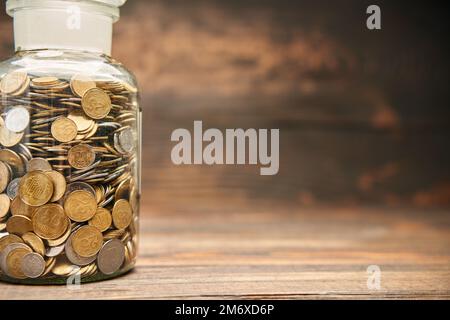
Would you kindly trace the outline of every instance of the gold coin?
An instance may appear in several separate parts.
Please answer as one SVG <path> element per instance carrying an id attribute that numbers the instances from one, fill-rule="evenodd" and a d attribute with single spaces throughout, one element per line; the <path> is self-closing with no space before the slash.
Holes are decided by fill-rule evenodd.
<path id="1" fill-rule="evenodd" d="M 4 122 L 3 118 L 0 117 L 0 144 L 4 146 L 5 147 L 12 147 L 18 144 L 22 139 L 24 135 L 24 132 L 20 132 L 18 133 L 11 131 L 7 128 Z"/>
<path id="2" fill-rule="evenodd" d="M 132 220 L 132 209 L 128 201 L 123 199 L 120 199 L 115 203 L 112 211 L 112 215 L 114 226 L 118 229 L 123 229 L 127 228 L 130 224 Z"/>
<path id="3" fill-rule="evenodd" d="M 8 185 L 9 184 L 10 176 L 10 172 L 7 166 L 1 160 L 0 163 L 0 193 L 4 191 Z"/>
<path id="4" fill-rule="evenodd" d="M 65 143 L 65 142 L 69 142 L 75 139 L 77 135 L 78 130 L 76 125 L 74 121 L 62 116 L 58 118 L 52 123 L 51 129 L 51 133 L 52 135 L 57 141 Z"/>
<path id="5" fill-rule="evenodd" d="M 17 91 L 23 87 L 24 83 L 26 83 L 27 82 L 28 76 L 26 72 L 16 71 L 14 71 L 7 74 L 1 79 L 0 84 L 0 91 L 4 94 L 11 94 Z"/>
<path id="6" fill-rule="evenodd" d="M 102 246 L 103 242 L 103 237 L 101 232 L 97 228 L 90 226 L 84 226 L 79 229 L 73 233 L 72 240 L 72 246 L 75 253 L 82 257 L 91 257 L 97 254 L 100 250 Z"/>
<path id="7" fill-rule="evenodd" d="M 28 232 L 23 235 L 22 236 L 23 241 L 28 245 L 36 252 L 43 256 L 45 255 L 45 247 L 44 243 L 41 238 L 40 239 L 37 235 L 32 232 Z"/>
<path id="8" fill-rule="evenodd" d="M 111 109 L 112 105 L 111 106 L 111 101 L 107 93 L 101 89 L 97 88 L 92 88 L 87 91 L 82 98 L 81 104 L 84 111 L 88 116 L 94 119 L 102 119 L 106 117 L 109 113 Z"/>
<path id="9" fill-rule="evenodd" d="M 12 200 L 11 204 L 10 209 L 12 215 L 22 215 L 31 218 L 36 208 L 28 205 L 21 200 L 19 196 L 17 196 Z"/>
<path id="10" fill-rule="evenodd" d="M 32 218 L 32 223 L 33 229 L 35 234 L 44 239 L 56 239 L 62 236 L 66 231 L 69 226 L 69 220 L 65 213 L 63 207 L 57 204 L 49 204 L 36 209 L 36 210 Z"/>
<path id="11" fill-rule="evenodd" d="M 24 171 L 24 163 L 21 157 L 15 152 L 11 150 L 7 149 L 0 149 L 0 161 L 4 162 L 4 163 L 9 165 L 15 172 L 18 176 L 19 176 L 23 175 Z"/>
<path id="12" fill-rule="evenodd" d="M 30 218 L 23 216 L 19 215 L 15 215 L 10 217 L 7 222 L 7 226 L 6 228 L 7 232 L 11 234 L 15 234 L 21 236 L 24 234 L 33 230 L 33 227 Z"/>
<path id="13" fill-rule="evenodd" d="M 89 90 L 93 88 L 96 88 L 96 83 L 88 76 L 80 74 L 75 74 L 72 78 L 70 82 L 70 86 L 73 93 L 79 97 L 83 97 L 85 93 Z"/>
<path id="14" fill-rule="evenodd" d="M 84 132 L 91 129 L 94 124 L 95 124 L 94 120 L 90 119 L 80 110 L 74 110 L 68 114 L 67 118 L 75 122 L 77 127 L 78 132 Z"/>
<path id="15" fill-rule="evenodd" d="M 6 260 L 7 270 L 8 270 L 7 274 L 11 277 L 18 279 L 25 279 L 28 277 L 23 273 L 22 268 L 22 260 L 25 255 L 32 252 L 33 251 L 29 248 L 20 247 L 14 249 L 7 255 Z"/>
<path id="16" fill-rule="evenodd" d="M 11 202 L 7 194 L 0 194 L 0 219 L 4 218 L 8 213 L 10 208 L 10 204 Z"/>
<path id="17" fill-rule="evenodd" d="M 88 167 L 94 163 L 95 159 L 95 153 L 92 148 L 92 147 L 86 144 L 80 144 L 71 148 L 68 153 L 68 161 L 70 165 L 74 168 L 78 169 L 82 169 Z"/>
<path id="18" fill-rule="evenodd" d="M 32 171 L 23 176 L 20 182 L 19 187 L 19 195 L 22 201 L 31 206 L 40 206 L 46 204 L 51 198 L 54 190 L 52 181 L 46 174 L 41 171 Z"/>
<path id="19" fill-rule="evenodd" d="M 112 217 L 110 211 L 104 208 L 97 208 L 96 213 L 92 219 L 88 222 L 90 226 L 94 226 L 95 227 L 101 232 L 108 230 L 111 225 L 112 221 Z"/>
<path id="20" fill-rule="evenodd" d="M 29 172 L 38 170 L 43 171 L 50 171 L 52 170 L 52 166 L 50 164 L 46 159 L 40 158 L 33 158 L 27 162 L 27 172 Z"/>
<path id="21" fill-rule="evenodd" d="M 50 76 L 46 76 L 48 77 L 40 77 L 32 79 L 32 83 L 35 85 L 40 86 L 44 86 L 53 85 L 58 83 L 58 78 Z"/>
<path id="22" fill-rule="evenodd" d="M 23 243 L 23 241 L 19 236 L 12 234 L 10 234 L 0 238 L 0 256 L 3 251 L 9 244 L 16 243 Z"/>
<path id="23" fill-rule="evenodd" d="M 66 180 L 64 176 L 60 173 L 56 171 L 49 171 L 44 173 L 52 180 L 54 189 L 53 195 L 50 201 L 53 202 L 60 200 L 63 196 L 66 190 Z"/>
<path id="24" fill-rule="evenodd" d="M 76 222 L 82 222 L 90 220 L 94 216 L 96 212 L 97 207 L 97 203 L 95 198 L 90 192 L 83 190 L 78 190 L 69 194 L 66 199 L 64 203 L 64 208 L 67 215 L 70 219 Z"/>

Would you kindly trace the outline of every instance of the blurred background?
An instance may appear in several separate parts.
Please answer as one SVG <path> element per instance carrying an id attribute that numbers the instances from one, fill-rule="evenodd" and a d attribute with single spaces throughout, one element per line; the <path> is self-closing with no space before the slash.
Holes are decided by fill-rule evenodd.
<path id="1" fill-rule="evenodd" d="M 114 26 L 113 56 L 127 66 L 138 78 L 144 112 L 143 202 L 147 212 L 239 212 L 296 208 L 321 205 L 342 206 L 374 205 L 430 207 L 450 207 L 450 139 L 448 13 L 443 3 L 434 2 L 432 6 L 424 2 L 343 0 L 339 1 L 223 0 L 129 0 L 121 11 L 122 19 Z M 178 127 L 192 130 L 193 120 L 203 120 L 203 128 L 280 128 L 280 172 L 274 176 L 259 176 L 259 166 L 174 166 L 171 161 L 171 132 Z M 12 19 L 5 14 L 3 6 L 0 18 L 0 60 L 13 54 Z M 371 31 L 366 28 L 366 7 L 378 3 L 382 12 L 382 30 Z"/>

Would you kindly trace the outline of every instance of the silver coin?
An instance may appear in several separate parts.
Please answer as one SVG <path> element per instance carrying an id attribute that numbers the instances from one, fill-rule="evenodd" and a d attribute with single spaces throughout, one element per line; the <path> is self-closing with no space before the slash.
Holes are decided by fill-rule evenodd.
<path id="1" fill-rule="evenodd" d="M 22 132 L 28 127 L 30 120 L 30 115 L 28 111 L 25 107 L 19 106 L 18 106 L 9 110 L 6 115 L 5 122 L 6 127 L 11 131 L 15 132 L 17 133 Z"/>
<path id="2" fill-rule="evenodd" d="M 64 195 L 67 195 L 73 192 L 74 191 L 80 190 L 84 190 L 89 192 L 93 195 L 94 195 L 95 197 L 96 193 L 93 187 L 88 184 L 84 182 L 75 182 L 68 184 L 66 188 L 66 194 Z"/>
<path id="3" fill-rule="evenodd" d="M 19 185 L 21 178 L 16 178 L 10 182 L 7 187 L 6 192 L 6 193 L 11 200 L 12 200 L 17 196 L 18 192 Z"/>
<path id="4" fill-rule="evenodd" d="M 46 249 L 45 256 L 50 257 L 55 257 L 59 255 L 64 251 L 66 245 L 62 244 L 61 245 L 53 247 L 49 247 Z"/>
<path id="5" fill-rule="evenodd" d="M 131 153 L 134 151 L 135 145 L 135 138 L 133 132 L 131 128 L 127 128 L 120 132 L 118 136 L 118 141 L 122 150 L 123 150 L 127 153 Z"/>
<path id="6" fill-rule="evenodd" d="M 29 278 L 38 278 L 44 273 L 46 264 L 45 261 L 42 256 L 37 253 L 28 253 L 23 257 L 21 265 L 23 274 Z"/>
<path id="7" fill-rule="evenodd" d="M 76 265 L 80 266 L 84 266 L 89 264 L 95 261 L 97 257 L 97 255 L 95 255 L 91 257 L 82 257 L 77 254 L 73 249 L 72 244 L 72 239 L 73 233 L 68 239 L 66 242 L 65 247 L 65 252 L 66 256 L 70 262 Z"/>
<path id="8" fill-rule="evenodd" d="M 125 256 L 125 248 L 123 244 L 120 240 L 116 239 L 111 239 L 104 243 L 98 255 L 97 262 L 99 268 L 101 272 L 107 275 L 115 273 L 122 266 Z"/>
<path id="9" fill-rule="evenodd" d="M 37 170 L 46 171 L 50 171 L 52 170 L 52 166 L 50 164 L 46 159 L 40 158 L 33 158 L 27 162 L 27 172 L 29 172 Z"/>

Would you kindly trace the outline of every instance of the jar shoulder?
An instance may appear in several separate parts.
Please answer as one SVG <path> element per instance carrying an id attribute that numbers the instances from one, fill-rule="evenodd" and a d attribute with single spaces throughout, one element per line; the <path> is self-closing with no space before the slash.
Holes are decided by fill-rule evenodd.
<path id="1" fill-rule="evenodd" d="M 105 55 L 94 53 L 76 51 L 56 50 L 33 50 L 31 51 L 21 51 L 16 53 L 8 59 L 0 62 L 0 77 L 15 70 L 27 72 L 29 75 L 37 77 L 52 75 L 61 79 L 69 79 L 75 74 L 90 75 L 98 81 L 104 80 L 107 81 L 114 81 L 125 82 L 137 88 L 137 82 L 134 74 L 121 63 L 114 59 Z"/>

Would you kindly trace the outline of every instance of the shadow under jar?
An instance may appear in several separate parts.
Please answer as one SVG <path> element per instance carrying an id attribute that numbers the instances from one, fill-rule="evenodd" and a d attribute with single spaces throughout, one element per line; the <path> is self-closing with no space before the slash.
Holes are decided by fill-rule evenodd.
<path id="1" fill-rule="evenodd" d="M 36 284 L 50 284 L 102 280 L 122 274 L 133 268 L 137 252 L 140 185 L 141 112 L 138 102 L 138 91 L 134 76 L 119 63 L 110 57 L 112 33 L 112 25 L 119 17 L 119 8 L 126 0 L 67 1 L 61 0 L 8 0 L 7 13 L 13 16 L 16 53 L 0 65 L 0 279 L 9 282 Z"/>

